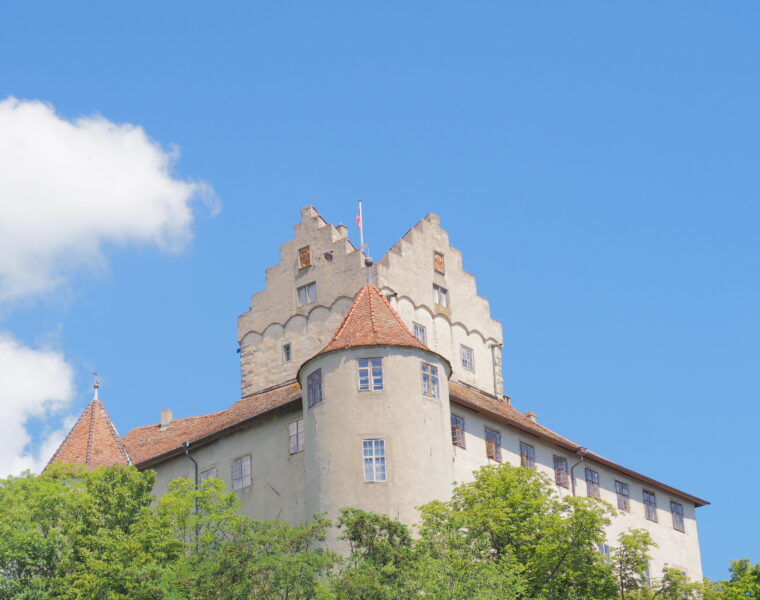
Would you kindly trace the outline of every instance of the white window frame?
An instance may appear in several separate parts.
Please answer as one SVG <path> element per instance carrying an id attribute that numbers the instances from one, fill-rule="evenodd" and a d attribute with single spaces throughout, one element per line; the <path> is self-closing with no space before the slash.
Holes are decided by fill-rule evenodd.
<path id="1" fill-rule="evenodd" d="M 291 455 L 303 452 L 304 448 L 304 422 L 303 418 L 300 418 L 288 424 L 289 454 Z"/>
<path id="2" fill-rule="evenodd" d="M 385 439 L 364 439 L 362 442 L 362 452 L 364 476 L 365 483 L 378 483 L 387 481 L 387 469 L 385 443 Z"/>
<path id="3" fill-rule="evenodd" d="M 239 457 L 233 460 L 232 465 L 232 490 L 238 490 L 250 487 L 251 483 L 251 454 Z"/>
<path id="4" fill-rule="evenodd" d="M 474 352 L 473 348 L 460 344 L 460 356 L 462 367 L 468 371 L 475 372 L 475 359 Z"/>
<path id="5" fill-rule="evenodd" d="M 673 529 L 680 532 L 685 533 L 686 529 L 685 524 L 684 508 L 682 503 L 672 500 L 670 501 L 672 518 Z M 678 509 L 674 510 L 677 505 Z"/>
<path id="6" fill-rule="evenodd" d="M 531 444 L 524 442 L 520 441 L 520 461 L 521 466 L 533 469 L 535 468 L 535 447 Z"/>
<path id="7" fill-rule="evenodd" d="M 359 391 L 382 391 L 384 388 L 384 380 L 382 358 L 376 357 L 371 358 L 361 358 L 357 359 L 357 383 Z"/>
<path id="8" fill-rule="evenodd" d="M 427 345 L 426 327 L 416 322 L 412 322 L 413 328 L 413 334 L 422 344 Z"/>
<path id="9" fill-rule="evenodd" d="M 205 481 L 211 478 L 218 478 L 217 470 L 216 466 L 212 466 L 207 468 L 200 472 L 199 477 L 199 482 Z"/>
<path id="10" fill-rule="evenodd" d="M 428 363 L 421 363 L 422 387 L 423 395 L 434 398 L 440 398 L 440 382 L 437 367 L 434 366 Z"/>
<path id="11" fill-rule="evenodd" d="M 311 282 L 297 288 L 297 294 L 298 304 L 301 306 L 310 304 L 316 302 L 317 294 L 316 282 Z"/>
<path id="12" fill-rule="evenodd" d="M 497 430 L 486 427 L 484 437 L 486 449 L 486 455 L 489 460 L 493 460 L 497 462 L 502 462 L 502 455 L 501 451 L 502 447 L 501 442 L 501 432 Z M 492 434 L 494 447 L 494 451 L 493 456 L 490 455 L 489 450 L 489 434 Z"/>
<path id="13" fill-rule="evenodd" d="M 321 369 L 317 369 L 307 376 L 307 404 L 308 408 L 312 408 L 323 401 L 322 378 L 321 373 Z"/>
<path id="14" fill-rule="evenodd" d="M 447 309 L 449 305 L 448 298 L 448 289 L 433 282 L 433 295 L 434 303 L 439 305 Z"/>
<path id="15" fill-rule="evenodd" d="M 465 433 L 465 418 L 452 413 L 450 419 L 451 423 L 452 445 L 464 449 L 466 448 Z"/>

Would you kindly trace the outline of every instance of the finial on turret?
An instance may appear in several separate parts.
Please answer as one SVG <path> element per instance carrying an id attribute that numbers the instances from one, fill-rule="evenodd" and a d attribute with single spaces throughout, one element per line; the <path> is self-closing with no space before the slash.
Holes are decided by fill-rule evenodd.
<path id="1" fill-rule="evenodd" d="M 93 387 L 94 391 L 93 400 L 99 400 L 98 391 L 99 391 L 100 383 L 97 372 L 91 372 L 94 377 Z"/>

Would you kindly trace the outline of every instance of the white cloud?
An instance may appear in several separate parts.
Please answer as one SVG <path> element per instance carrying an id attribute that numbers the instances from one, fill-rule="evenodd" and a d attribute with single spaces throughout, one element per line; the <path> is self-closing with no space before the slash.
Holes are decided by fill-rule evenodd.
<path id="1" fill-rule="evenodd" d="M 64 437 L 67 426 L 71 425 L 70 418 L 60 429 L 48 434 L 37 452 L 31 449 L 34 440 L 27 428 L 30 419 L 37 418 L 47 420 L 68 408 L 73 397 L 73 371 L 61 354 L 53 351 L 31 349 L 7 334 L 0 333 L 0 416 L 0 478 L 10 474 L 17 475 L 26 468 L 36 472 L 42 469 Z"/>
<path id="2" fill-rule="evenodd" d="M 176 178 L 171 171 L 178 154 L 176 150 L 168 151 L 149 138 L 140 126 L 114 123 L 98 115 L 69 121 L 57 115 L 51 104 L 10 98 L 0 101 L 0 307 L 5 313 L 20 300 L 43 296 L 64 283 L 74 270 L 106 266 L 103 250 L 105 245 L 149 244 L 171 252 L 180 250 L 191 240 L 194 200 L 215 201 L 212 190 L 207 184 Z M 0 477 L 27 469 L 40 471 L 72 425 L 71 414 L 57 430 L 71 405 L 73 394 L 73 371 L 61 353 L 46 349 L 33 349 L 0 330 Z"/>
<path id="3" fill-rule="evenodd" d="M 169 251 L 181 250 L 191 237 L 193 199 L 213 197 L 207 184 L 177 179 L 171 170 L 178 153 L 164 150 L 137 125 L 114 123 L 100 116 L 85 117 L 70 121 L 58 116 L 50 105 L 37 101 L 25 101 L 9 98 L 0 102 L 0 302 L 39 296 L 61 284 L 75 267 L 104 266 L 103 244 L 152 244 Z"/>

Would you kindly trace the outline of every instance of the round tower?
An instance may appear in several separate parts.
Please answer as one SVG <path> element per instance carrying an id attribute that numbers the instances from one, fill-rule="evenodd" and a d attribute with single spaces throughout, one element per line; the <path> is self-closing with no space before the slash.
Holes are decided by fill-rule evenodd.
<path id="1" fill-rule="evenodd" d="M 360 290 L 344 320 L 325 348 L 301 366 L 297 375 L 303 394 L 305 434 L 305 498 L 307 515 L 323 512 L 335 519 L 340 508 L 349 506 L 386 514 L 410 524 L 418 520 L 417 507 L 431 500 L 449 498 L 452 487 L 452 453 L 448 383 L 452 368 L 446 359 L 428 349 L 412 335 L 376 286 L 368 285 Z"/>

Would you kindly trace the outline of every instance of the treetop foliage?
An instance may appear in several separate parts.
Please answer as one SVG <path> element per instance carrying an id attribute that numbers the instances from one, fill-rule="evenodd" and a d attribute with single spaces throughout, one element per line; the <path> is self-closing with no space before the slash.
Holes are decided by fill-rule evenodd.
<path id="1" fill-rule="evenodd" d="M 282 600 L 735 600 L 760 597 L 760 566 L 743 559 L 732 563 L 730 580 L 719 582 L 691 582 L 679 571 L 669 568 L 650 581 L 648 569 L 652 540 L 644 529 L 621 533 L 610 559 L 595 550 L 615 509 L 594 498 L 559 497 L 549 479 L 531 469 L 504 464 L 480 469 L 472 482 L 457 486 L 450 501 L 435 501 L 421 507 L 421 519 L 415 530 L 390 517 L 352 508 L 342 508 L 334 527 L 322 514 L 298 526 L 279 521 L 255 521 L 241 514 L 237 497 L 215 478 L 196 486 L 186 478 L 173 481 L 169 492 L 156 500 L 151 494 L 156 474 L 124 466 L 87 470 L 59 465 L 36 477 L 29 474 L 0 481 L 0 600 L 240 600 L 247 599 Z M 340 555 L 326 548 L 342 548 Z"/>

